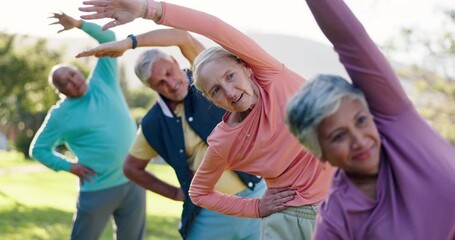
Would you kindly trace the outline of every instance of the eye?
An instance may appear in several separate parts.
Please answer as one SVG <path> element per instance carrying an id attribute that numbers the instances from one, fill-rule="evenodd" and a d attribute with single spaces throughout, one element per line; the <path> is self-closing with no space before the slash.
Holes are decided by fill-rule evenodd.
<path id="1" fill-rule="evenodd" d="M 332 136 L 330 140 L 333 143 L 335 143 L 343 141 L 346 137 L 346 133 L 345 131 L 341 131 L 339 132 L 338 132 L 333 135 Z"/>
<path id="2" fill-rule="evenodd" d="M 234 72 L 230 73 L 226 76 L 226 80 L 232 80 L 234 77 L 234 73 L 232 73 Z"/>
<path id="3" fill-rule="evenodd" d="M 368 117 L 366 115 L 362 115 L 358 117 L 356 121 L 356 123 L 358 126 L 362 126 L 366 125 L 367 121 L 368 123 Z"/>
<path id="4" fill-rule="evenodd" d="M 210 95 L 213 97 L 218 95 L 220 91 L 220 88 L 219 87 L 216 87 L 212 88 Z"/>

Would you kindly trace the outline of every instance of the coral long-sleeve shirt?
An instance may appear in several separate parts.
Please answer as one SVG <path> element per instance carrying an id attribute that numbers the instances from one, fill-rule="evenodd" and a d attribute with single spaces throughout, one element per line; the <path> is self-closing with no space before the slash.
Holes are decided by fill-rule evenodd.
<path id="1" fill-rule="evenodd" d="M 241 123 L 234 127 L 229 126 L 225 121 L 229 113 L 224 116 L 223 120 L 213 131 L 208 140 L 209 146 L 203 161 L 193 179 L 189 193 L 193 202 L 202 207 L 229 215 L 254 218 L 259 217 L 258 208 L 259 199 L 249 199 L 223 194 L 214 190 L 215 184 L 225 170 L 232 169 L 262 176 L 265 180 L 269 188 L 289 186 L 297 192 L 295 199 L 287 203 L 290 207 L 317 203 L 325 199 L 332 178 L 333 168 L 329 166 L 325 166 L 316 158 L 305 150 L 291 134 L 284 122 L 285 107 L 290 96 L 300 89 L 306 80 L 288 69 L 247 36 L 214 16 L 168 3 L 163 3 L 163 14 L 161 20 L 161 24 L 194 32 L 210 38 L 226 49 L 240 57 L 253 71 L 255 80 L 260 90 L 260 94 L 257 104 L 247 117 Z"/>
<path id="2" fill-rule="evenodd" d="M 376 185 L 376 199 L 369 198 L 364 194 L 349 180 L 344 171 L 340 170 L 335 174 L 333 188 L 327 201 L 322 204 L 314 239 L 401 239 L 405 240 L 428 239 L 455 239 L 455 149 L 442 137 L 432 129 L 424 119 L 419 115 L 406 95 L 390 65 L 344 2 L 340 0 L 306 0 L 321 29 L 332 43 L 353 83 L 364 92 L 381 137 L 382 145 L 380 168 Z"/>

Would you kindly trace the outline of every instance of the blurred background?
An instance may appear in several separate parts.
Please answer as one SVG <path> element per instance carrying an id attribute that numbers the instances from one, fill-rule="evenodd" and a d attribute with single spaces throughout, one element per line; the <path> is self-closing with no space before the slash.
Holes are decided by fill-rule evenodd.
<path id="1" fill-rule="evenodd" d="M 63 12 L 77 19 L 82 13 L 77 10 L 83 1 L 42 1 L 12 1 L 0 9 L 0 239 L 58 239 L 67 238 L 71 221 L 71 214 L 75 204 L 76 182 L 69 176 L 63 183 L 60 177 L 41 173 L 48 170 L 28 158 L 28 149 L 31 141 L 50 107 L 57 101 L 58 97 L 48 84 L 47 77 L 50 68 L 57 63 L 66 62 L 77 65 L 88 75 L 96 60 L 92 57 L 79 59 L 73 58 L 78 52 L 96 46 L 96 42 L 77 29 L 57 34 L 60 27 L 55 25 L 49 26 L 53 20 L 48 18 L 52 12 Z M 348 4 L 389 59 L 402 80 L 402 84 L 420 113 L 449 141 L 455 146 L 455 2 L 450 0 L 346 0 Z M 220 0 L 216 1 L 204 0 L 182 1 L 172 0 L 168 2 L 187 6 L 211 13 L 243 31 L 290 68 L 308 79 L 318 73 L 331 73 L 347 76 L 328 42 L 319 30 L 304 1 L 286 0 L 272 2 L 255 0 Z M 133 67 L 138 55 L 148 48 L 139 48 L 134 50 L 128 50 L 119 60 L 122 86 L 132 114 L 138 122 L 156 99 L 155 93 L 141 84 L 134 74 Z M 178 237 L 176 230 L 180 211 L 178 203 L 170 203 L 152 194 L 148 201 L 152 201 L 149 217 L 148 235 L 153 239 L 174 239 Z M 164 27 L 142 19 L 138 19 L 131 23 L 112 29 L 120 40 L 131 34 L 137 34 Z M 176 56 L 182 67 L 188 67 L 186 60 L 181 57 L 176 47 L 161 48 Z M 164 166 L 158 166 L 165 177 L 172 179 L 173 173 Z M 195 35 L 207 47 L 216 45 L 211 40 Z M 45 220 L 39 217 L 55 213 L 55 218 Z M 166 228 L 158 229 L 152 228 L 158 222 Z M 96 20 L 101 25 L 109 20 Z M 104 235 L 109 239 L 111 229 Z M 28 211 L 30 215 L 18 214 Z"/>

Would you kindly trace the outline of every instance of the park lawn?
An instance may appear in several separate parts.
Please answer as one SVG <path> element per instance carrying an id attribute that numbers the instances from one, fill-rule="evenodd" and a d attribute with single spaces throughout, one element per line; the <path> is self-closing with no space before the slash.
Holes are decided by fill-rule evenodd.
<path id="1" fill-rule="evenodd" d="M 17 240 L 52 240 L 69 239 L 72 218 L 77 198 L 76 180 L 74 176 L 65 172 L 55 172 L 51 170 L 45 170 L 34 173 L 6 174 L 0 176 L 0 239 Z M 180 239 L 177 229 L 182 206 L 180 202 L 170 200 L 148 191 L 147 196 L 147 219 L 146 240 L 171 239 Z M 151 164 L 148 169 L 153 172 L 160 178 L 178 186 L 174 171 L 167 165 Z M 112 229 L 109 223 L 101 239 L 112 239 Z"/>

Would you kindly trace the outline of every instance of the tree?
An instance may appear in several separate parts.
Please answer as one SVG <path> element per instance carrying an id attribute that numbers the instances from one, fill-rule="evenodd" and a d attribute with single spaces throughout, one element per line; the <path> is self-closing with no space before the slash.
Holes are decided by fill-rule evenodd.
<path id="1" fill-rule="evenodd" d="M 445 19 L 437 34 L 429 34 L 424 31 L 418 29 L 406 28 L 402 29 L 401 37 L 403 45 L 397 44 L 397 40 L 391 40 L 384 48 L 393 54 L 406 53 L 418 51 L 422 54 L 423 60 L 412 65 L 402 68 L 399 72 L 400 77 L 413 80 L 420 97 L 412 100 L 420 113 L 427 119 L 429 123 L 455 146 L 455 50 L 455 10 L 447 10 L 445 13 Z"/>
<path id="2" fill-rule="evenodd" d="M 49 84 L 48 79 L 49 70 L 56 64 L 61 62 L 63 50 L 50 50 L 47 46 L 47 40 L 41 38 L 35 39 L 25 36 L 11 35 L 4 33 L 0 33 L 0 73 L 0 84 L 0 130 L 4 131 L 9 139 L 15 140 L 15 145 L 13 148 L 24 153 L 28 158 L 28 149 L 31 141 L 38 128 L 40 127 L 49 108 L 59 99 L 53 87 Z M 87 68 L 78 63 L 74 64 L 87 74 Z"/>

